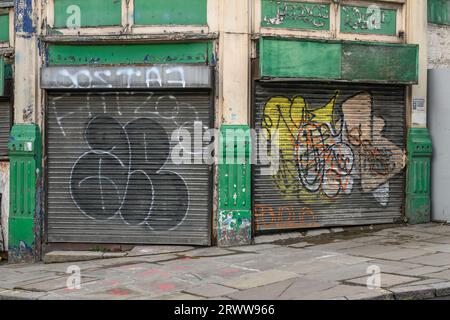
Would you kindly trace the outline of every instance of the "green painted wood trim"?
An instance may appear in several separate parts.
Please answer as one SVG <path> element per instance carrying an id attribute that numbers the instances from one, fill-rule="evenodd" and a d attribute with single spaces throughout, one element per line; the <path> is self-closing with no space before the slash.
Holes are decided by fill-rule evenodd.
<path id="1" fill-rule="evenodd" d="M 305 78 L 328 79 L 337 79 L 341 77 L 341 53 L 342 51 L 340 43 L 332 43 L 308 41 L 282 40 L 272 40 L 263 38 L 260 43 L 261 77 L 293 78 L 300 77 Z"/>
<path id="2" fill-rule="evenodd" d="M 76 15 L 78 10 L 80 14 L 80 26 L 83 27 L 108 26 L 121 26 L 122 12 L 121 0 L 54 0 L 54 20 L 56 28 L 66 28 L 75 23 L 74 15 Z"/>
<path id="3" fill-rule="evenodd" d="M 94 64 L 98 65 L 129 64 L 153 64 L 200 63 L 205 64 L 212 60 L 212 54 L 209 42 L 193 42 L 191 43 L 175 43 L 153 44 L 131 44 L 124 45 L 120 44 L 110 45 L 49 45 L 48 50 L 48 65 L 90 65 Z"/>
<path id="4" fill-rule="evenodd" d="M 397 36 L 397 10 L 393 9 L 375 8 L 356 6 L 347 6 L 343 5 L 340 10 L 341 14 L 340 19 L 341 23 L 340 30 L 343 33 L 368 34 L 380 35 Z"/>
<path id="5" fill-rule="evenodd" d="M 428 0 L 428 21 L 431 23 L 447 25 L 450 25 L 450 0 Z"/>
<path id="6" fill-rule="evenodd" d="M 0 56 L 0 96 L 3 96 L 5 91 L 5 67 L 4 58 Z"/>
<path id="7" fill-rule="evenodd" d="M 0 42 L 8 42 L 9 40 L 9 33 L 10 25 L 9 14 L 4 14 L 0 15 Z"/>
<path id="8" fill-rule="evenodd" d="M 134 23 L 137 25 L 207 25 L 207 0 L 169 0 L 134 0 Z"/>
<path id="9" fill-rule="evenodd" d="M 261 21 L 261 27 L 280 28 L 316 30 L 330 30 L 330 4 L 322 3 L 313 3 L 289 1 L 269 0 L 262 0 Z"/>
<path id="10" fill-rule="evenodd" d="M 403 84 L 413 84 L 418 82 L 418 45 L 405 45 L 385 43 L 331 41 L 264 38 L 260 42 L 260 60 L 261 78 L 288 78 L 347 81 L 396 83 Z"/>

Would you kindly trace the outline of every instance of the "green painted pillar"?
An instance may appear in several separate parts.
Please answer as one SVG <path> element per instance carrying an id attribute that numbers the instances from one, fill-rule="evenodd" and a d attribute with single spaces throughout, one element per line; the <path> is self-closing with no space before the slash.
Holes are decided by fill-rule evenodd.
<path id="1" fill-rule="evenodd" d="M 252 239 L 251 216 L 251 140 L 249 127 L 245 125 L 223 125 L 220 130 L 221 136 L 219 152 L 220 156 L 218 173 L 219 179 L 218 187 L 219 191 L 218 238 L 218 246 L 233 246 L 250 244 Z"/>
<path id="2" fill-rule="evenodd" d="M 407 149 L 408 153 L 407 174 L 406 201 L 406 217 L 409 224 L 417 224 L 426 223 L 431 221 L 431 168 L 432 146 L 432 142 L 427 128 L 410 128 L 408 134 Z"/>
<path id="3" fill-rule="evenodd" d="M 10 141 L 8 145 L 10 160 L 10 205 L 9 228 L 9 237 L 8 260 L 13 263 L 24 262 L 35 262 L 41 259 L 42 214 L 40 205 L 42 161 L 42 147 L 40 130 L 38 126 L 34 124 L 15 124 L 11 132 Z"/>

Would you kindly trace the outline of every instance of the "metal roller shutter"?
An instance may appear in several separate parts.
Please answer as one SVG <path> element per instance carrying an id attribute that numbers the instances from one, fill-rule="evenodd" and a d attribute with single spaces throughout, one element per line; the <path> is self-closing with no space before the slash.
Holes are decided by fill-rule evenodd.
<path id="1" fill-rule="evenodd" d="M 278 141 L 274 140 L 275 148 L 279 153 L 278 171 L 266 174 L 267 164 L 254 166 L 253 182 L 254 212 L 257 232 L 275 230 L 390 223 L 402 218 L 405 193 L 405 94 L 405 89 L 401 86 L 318 83 L 268 82 L 257 82 L 253 119 L 255 128 L 265 131 L 268 140 L 273 139 L 278 131 Z"/>
<path id="2" fill-rule="evenodd" d="M 1 99 L 0 102 L 0 157 L 8 157 L 8 146 L 9 136 L 11 128 L 11 107 L 10 100 L 6 100 Z"/>
<path id="3" fill-rule="evenodd" d="M 170 155 L 176 143 L 171 134 L 177 129 L 184 128 L 194 137 L 194 122 L 201 121 L 201 131 L 209 128 L 213 111 L 209 93 L 202 91 L 161 91 L 152 93 L 134 92 L 118 92 L 52 93 L 48 96 L 47 125 L 47 177 L 48 181 L 47 196 L 47 230 L 49 242 L 148 244 L 187 244 L 210 245 L 210 207 L 211 173 L 210 166 L 205 164 L 175 164 Z M 209 144 L 206 140 L 201 148 Z"/>

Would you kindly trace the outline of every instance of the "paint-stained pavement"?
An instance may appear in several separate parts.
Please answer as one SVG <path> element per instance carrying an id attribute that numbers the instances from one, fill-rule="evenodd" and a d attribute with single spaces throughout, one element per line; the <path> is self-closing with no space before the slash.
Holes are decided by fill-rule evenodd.
<path id="1" fill-rule="evenodd" d="M 349 299 L 433 299 L 437 297 L 450 296 L 450 225 L 427 224 L 418 226 L 399 227 L 370 232 L 329 234 L 275 243 L 233 248 L 199 248 L 172 246 L 158 246 L 138 247 L 126 254 L 113 254 L 91 253 L 89 261 L 26 265 L 0 265 L 0 299 L 179 299 L 183 300 L 198 299 Z M 81 290 L 71 290 L 67 288 L 67 268 L 74 265 L 80 266 L 82 278 Z M 367 289 L 368 271 L 376 265 L 381 269 L 381 288 L 372 290 Z M 76 254 L 72 253 L 68 260 L 77 260 Z"/>

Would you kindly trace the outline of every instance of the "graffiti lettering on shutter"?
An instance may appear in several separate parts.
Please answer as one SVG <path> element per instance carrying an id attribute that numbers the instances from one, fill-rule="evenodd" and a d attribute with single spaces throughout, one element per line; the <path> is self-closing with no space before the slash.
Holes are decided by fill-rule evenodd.
<path id="1" fill-rule="evenodd" d="M 336 92 L 329 102 L 321 108 L 312 109 L 301 95 L 292 98 L 279 96 L 273 97 L 265 104 L 262 124 L 269 138 L 277 129 L 279 133 L 278 145 L 280 156 L 280 170 L 271 178 L 284 198 L 291 200 L 298 199 L 307 203 L 313 203 L 317 201 L 332 201 L 350 195 L 354 192 L 356 180 L 360 182 L 363 193 L 372 194 L 373 198 L 382 206 L 388 206 L 390 192 L 389 181 L 405 168 L 405 152 L 382 135 L 386 124 L 383 118 L 374 115 L 372 97 L 370 93 L 362 92 L 344 101 L 338 110 L 336 103 L 340 92 Z"/>

